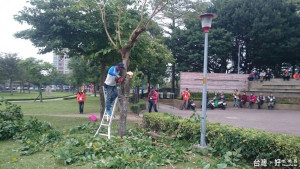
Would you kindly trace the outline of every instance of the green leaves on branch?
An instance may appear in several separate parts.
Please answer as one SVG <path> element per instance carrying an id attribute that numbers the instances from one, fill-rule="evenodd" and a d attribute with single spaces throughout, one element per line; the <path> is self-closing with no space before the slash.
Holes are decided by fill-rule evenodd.
<path id="1" fill-rule="evenodd" d="M 55 151 L 55 157 L 65 164 L 70 164 L 76 162 L 94 161 L 94 162 L 98 167 L 105 168 L 155 168 L 161 165 L 167 165 L 171 163 L 173 164 L 182 161 L 184 161 L 184 157 L 186 154 L 183 147 L 179 145 L 174 145 L 172 146 L 171 142 L 160 140 L 152 141 L 151 137 L 146 136 L 145 131 L 141 130 L 131 130 L 128 132 L 132 135 L 121 138 L 119 137 L 112 137 L 111 139 L 107 139 L 102 137 L 95 137 L 87 136 L 83 137 L 79 136 L 75 137 L 72 136 L 65 139 Z"/>

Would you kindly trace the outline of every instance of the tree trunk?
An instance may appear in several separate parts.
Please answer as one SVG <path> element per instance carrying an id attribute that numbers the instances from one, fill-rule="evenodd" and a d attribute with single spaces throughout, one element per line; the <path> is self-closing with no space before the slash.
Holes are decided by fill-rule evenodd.
<path id="1" fill-rule="evenodd" d="M 31 87 L 30 83 L 28 83 L 28 92 L 30 95 L 30 87 Z M 34 90 L 34 87 L 33 88 Z"/>
<path id="2" fill-rule="evenodd" d="M 39 87 L 39 92 L 40 102 L 44 101 L 42 99 L 42 92 L 41 85 L 39 85 L 38 89 Z"/>
<path id="3" fill-rule="evenodd" d="M 103 89 L 104 82 L 106 75 L 106 64 L 104 60 L 102 58 L 100 61 L 101 68 L 100 77 L 100 88 L 99 92 L 100 98 L 100 121 L 102 118 L 104 113 L 105 107 L 105 101 Z M 94 85 L 94 90 L 96 93 L 96 89 Z"/>
<path id="4" fill-rule="evenodd" d="M 96 97 L 96 82 L 94 82 L 93 85 L 94 97 Z"/>
<path id="5" fill-rule="evenodd" d="M 120 106 L 120 115 L 119 128 L 118 132 L 119 136 L 123 137 L 126 133 L 126 129 L 127 117 L 129 101 L 130 92 L 130 80 L 129 75 L 127 75 L 126 71 L 129 66 L 130 62 L 129 60 L 130 50 L 132 48 L 123 47 L 120 52 L 122 56 L 122 60 L 124 65 L 125 65 L 126 70 L 124 72 L 123 70 L 121 71 L 122 77 L 125 77 L 122 83 L 121 84 L 121 89 L 120 89 L 118 94 Z"/>
<path id="6" fill-rule="evenodd" d="M 12 79 L 10 79 L 10 95 L 13 95 L 12 84 Z"/>
<path id="7" fill-rule="evenodd" d="M 20 80 L 20 89 L 19 91 L 21 94 L 22 90 L 22 82 Z"/>
<path id="8" fill-rule="evenodd" d="M 137 86 L 137 100 L 136 100 L 138 104 L 140 96 L 140 94 L 139 96 L 140 86 Z"/>
<path id="9" fill-rule="evenodd" d="M 175 63 L 173 63 L 172 66 L 172 75 L 171 82 L 172 88 L 172 92 L 175 93 Z"/>
<path id="10" fill-rule="evenodd" d="M 148 95 L 150 91 L 150 85 L 151 87 L 150 81 L 151 75 L 149 74 L 147 75 L 148 89 Z"/>

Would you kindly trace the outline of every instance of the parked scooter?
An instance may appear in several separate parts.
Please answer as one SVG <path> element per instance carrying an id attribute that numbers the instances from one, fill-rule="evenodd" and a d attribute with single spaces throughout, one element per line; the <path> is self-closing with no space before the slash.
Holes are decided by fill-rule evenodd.
<path id="1" fill-rule="evenodd" d="M 195 110 L 196 106 L 193 100 L 189 100 L 188 103 L 188 105 L 187 109 L 190 109 Z"/>
<path id="2" fill-rule="evenodd" d="M 225 110 L 227 105 L 228 104 L 224 101 L 219 101 L 218 104 L 218 108 L 222 108 L 220 109 Z"/>
<path id="3" fill-rule="evenodd" d="M 215 105 L 214 100 L 210 100 L 209 102 L 208 100 L 207 108 L 209 108 L 213 110 L 215 107 Z"/>
<path id="4" fill-rule="evenodd" d="M 220 101 L 216 100 L 216 94 L 213 98 L 213 100 L 210 100 L 208 103 L 207 108 L 213 109 L 218 108 L 220 108 L 224 110 L 226 109 L 227 103 L 223 100 Z"/>

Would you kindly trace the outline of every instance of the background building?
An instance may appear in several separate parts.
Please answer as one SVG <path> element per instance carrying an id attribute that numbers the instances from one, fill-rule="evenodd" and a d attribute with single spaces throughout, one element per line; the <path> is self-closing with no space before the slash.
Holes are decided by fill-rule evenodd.
<path id="1" fill-rule="evenodd" d="M 71 58 L 68 57 L 68 55 L 65 55 L 61 56 L 54 53 L 53 56 L 53 64 L 55 68 L 56 66 L 57 71 L 62 73 L 64 74 L 68 74 L 72 72 L 72 70 L 68 68 L 68 65 L 71 59 Z"/>

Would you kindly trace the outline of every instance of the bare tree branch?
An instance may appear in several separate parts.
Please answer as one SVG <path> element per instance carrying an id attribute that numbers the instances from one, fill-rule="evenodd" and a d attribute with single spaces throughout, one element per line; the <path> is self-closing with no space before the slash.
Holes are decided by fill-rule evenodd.
<path id="1" fill-rule="evenodd" d="M 143 21 L 144 8 L 146 4 L 147 0 L 144 0 L 142 7 L 141 13 L 140 16 L 140 21 L 136 28 L 135 29 L 132 33 L 129 38 L 131 40 L 133 36 L 133 35 L 138 28 L 139 30 L 139 28 Z"/>
<path id="2" fill-rule="evenodd" d="M 120 26 L 121 18 L 122 8 L 120 4 L 119 5 L 119 12 L 118 17 L 117 30 L 117 34 L 119 41 L 120 45 L 122 42 L 121 37 L 121 33 Z"/>
<path id="3" fill-rule="evenodd" d="M 113 41 L 107 29 L 106 19 L 105 4 L 104 2 L 102 9 L 100 6 L 100 8 L 102 21 L 104 25 L 104 27 L 106 34 L 108 37 L 111 43 L 112 43 L 114 47 L 117 47 L 116 43 Z"/>
<path id="4" fill-rule="evenodd" d="M 153 12 L 150 17 L 142 28 L 141 29 L 141 25 L 143 20 L 143 13 L 145 4 L 147 0 L 145 0 L 143 6 L 141 14 L 141 19 L 138 25 L 134 31 L 132 33 L 130 37 L 130 41 L 128 43 L 125 47 L 126 48 L 130 48 L 134 46 L 143 32 L 146 30 L 150 22 L 155 15 L 159 12 L 168 4 L 168 0 L 167 0 L 165 4 L 163 4 L 164 0 L 160 0 L 158 4 L 156 6 Z"/>
<path id="5" fill-rule="evenodd" d="M 150 22 L 154 16 L 158 13 L 167 5 L 169 1 L 167 0 L 165 4 L 163 4 L 163 1 L 165 0 L 160 0 L 160 1 L 156 7 L 155 8 L 152 14 L 148 20 L 147 21 L 144 27 L 147 28 Z"/>

